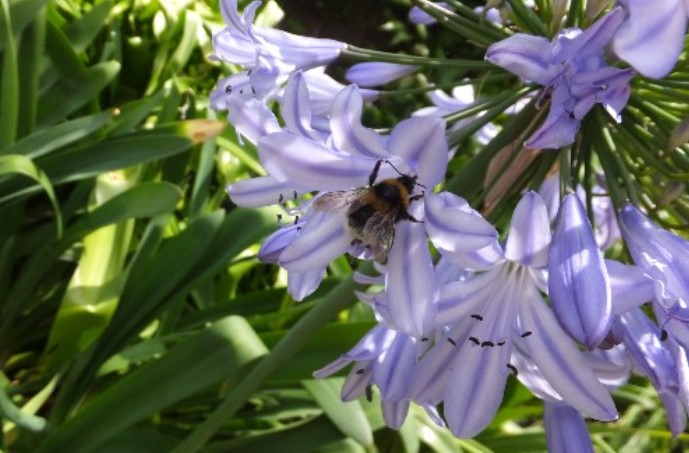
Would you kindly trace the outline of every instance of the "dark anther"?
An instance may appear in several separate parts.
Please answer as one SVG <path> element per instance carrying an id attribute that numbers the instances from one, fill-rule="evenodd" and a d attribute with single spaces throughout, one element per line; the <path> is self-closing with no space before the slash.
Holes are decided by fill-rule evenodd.
<path id="1" fill-rule="evenodd" d="M 364 369 L 360 369 L 355 372 L 357 373 L 355 374 L 360 375 L 364 374 L 365 370 Z"/>
<path id="2" fill-rule="evenodd" d="M 421 340 L 421 342 L 425 342 L 429 341 L 429 338 L 427 337 L 423 337 L 419 340 Z"/>
<path id="3" fill-rule="evenodd" d="M 256 89 L 255 91 L 254 87 L 251 87 L 252 93 L 254 96 L 256 93 Z"/>
<path id="4" fill-rule="evenodd" d="M 478 345 L 480 344 L 480 341 L 475 337 L 472 336 L 467 339 L 475 344 Z"/>
<path id="5" fill-rule="evenodd" d="M 232 87 L 228 85 L 225 89 L 226 94 L 231 94 L 232 92 Z"/>
<path id="6" fill-rule="evenodd" d="M 279 201 L 280 205 L 282 202 L 283 204 L 284 198 L 283 194 L 280 194 L 279 197 Z"/>
<path id="7" fill-rule="evenodd" d="M 505 343 L 505 341 L 501 341 L 497 343 L 497 346 L 503 346 Z"/>
<path id="8" fill-rule="evenodd" d="M 517 368 L 510 364 L 506 364 L 507 368 L 509 368 L 512 373 L 516 376 L 518 375 L 518 373 Z"/>
<path id="9" fill-rule="evenodd" d="M 240 90 L 240 94 L 243 94 L 243 91 L 245 90 L 241 89 Z"/>
<path id="10" fill-rule="evenodd" d="M 472 314 L 470 317 L 477 320 L 482 321 L 483 321 L 483 317 L 481 315 L 477 314 Z"/>
<path id="11" fill-rule="evenodd" d="M 525 338 L 531 335 L 532 335 L 532 331 L 528 331 L 521 334 L 522 339 L 523 338 Z"/>
<path id="12" fill-rule="evenodd" d="M 298 231 L 296 232 L 300 232 L 302 229 L 302 227 L 301 226 L 297 226 L 296 230 Z"/>
<path id="13" fill-rule="evenodd" d="M 365 389 L 366 398 L 368 402 L 372 402 L 373 397 L 372 392 L 372 388 L 369 384 Z"/>
<path id="14" fill-rule="evenodd" d="M 447 338 L 447 340 L 451 345 L 456 347 L 456 342 L 451 338 Z"/>
<path id="15" fill-rule="evenodd" d="M 568 112 L 570 120 L 571 119 L 575 119 L 575 117 L 574 112 Z"/>
<path id="16" fill-rule="evenodd" d="M 668 337 L 668 333 L 667 330 L 663 329 L 662 328 L 661 333 L 660 340 L 664 342 L 665 341 L 666 341 Z"/>
<path id="17" fill-rule="evenodd" d="M 294 225 L 298 225 L 297 224 L 299 220 L 299 215 L 297 215 L 296 217 L 295 215 Z"/>
<path id="18" fill-rule="evenodd" d="M 252 72 L 252 69 L 249 69 L 247 72 L 247 76 L 250 76 Z"/>
<path id="19" fill-rule="evenodd" d="M 295 201 L 298 197 L 298 194 L 296 190 L 293 191 L 293 197 Z"/>
<path id="20" fill-rule="evenodd" d="M 277 214 L 277 220 L 280 221 L 281 221 L 283 217 L 282 214 Z"/>
<path id="21" fill-rule="evenodd" d="M 489 341 L 483 341 L 485 342 L 481 343 L 481 347 L 493 347 L 495 346 L 493 342 Z"/>

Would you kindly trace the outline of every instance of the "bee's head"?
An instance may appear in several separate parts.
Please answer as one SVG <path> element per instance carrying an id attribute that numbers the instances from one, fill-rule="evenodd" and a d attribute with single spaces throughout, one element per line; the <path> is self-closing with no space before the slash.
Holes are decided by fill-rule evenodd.
<path id="1" fill-rule="evenodd" d="M 402 175 L 395 179 L 402 184 L 407 190 L 410 194 L 412 193 L 415 185 L 417 185 L 416 180 L 417 180 L 417 176 L 416 175 L 412 176 L 404 174 L 400 174 Z"/>

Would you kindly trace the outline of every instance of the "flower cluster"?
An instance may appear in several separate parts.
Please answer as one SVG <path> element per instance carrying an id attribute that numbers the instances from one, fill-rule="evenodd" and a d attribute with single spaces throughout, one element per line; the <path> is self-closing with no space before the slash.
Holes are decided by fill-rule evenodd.
<path id="1" fill-rule="evenodd" d="M 485 60 L 520 77 L 514 84 L 535 83 L 529 104 L 502 105 L 502 98 L 482 100 L 472 79 L 460 79 L 451 96 L 429 85 L 430 105 L 382 133 L 361 122 L 365 103 L 374 101 L 383 91 L 359 88 L 381 86 L 424 69 L 420 61 L 364 61 L 346 72 L 347 86 L 328 76 L 324 67 L 344 52 L 360 57 L 366 54 L 341 42 L 300 36 L 252 24 L 258 3 L 251 3 L 240 16 L 234 0 L 221 1 L 227 27 L 215 36 L 215 58 L 240 66 L 242 70 L 220 81 L 211 98 L 215 108 L 228 110 L 228 121 L 256 148 L 266 175 L 234 182 L 226 189 L 235 204 L 250 207 L 280 204 L 288 216 L 260 248 L 259 258 L 287 269 L 289 294 L 298 302 L 318 289 L 331 261 L 344 254 L 378 263 L 379 276 L 357 276 L 373 289 L 358 295 L 373 310 L 377 324 L 350 351 L 314 374 L 325 378 L 352 364 L 341 395 L 345 402 L 379 389 L 385 423 L 396 430 L 404 423 L 411 401 L 423 407 L 436 423 L 447 426 L 458 437 L 474 437 L 490 424 L 500 407 L 507 381 L 512 375 L 544 403 L 544 422 L 550 451 L 593 451 L 583 417 L 609 422 L 619 418 L 612 394 L 634 373 L 649 379 L 666 408 L 673 435 L 684 430 L 689 401 L 689 241 L 656 225 L 642 209 L 628 169 L 635 157 L 620 157 L 620 147 L 634 142 L 635 119 L 657 107 L 641 102 L 625 116 L 636 79 L 648 92 L 671 71 L 680 56 L 687 20 L 684 1 L 668 1 L 659 6 L 643 0 L 625 0 L 584 20 L 574 10 L 552 22 L 551 38 L 513 29 L 538 14 L 533 5 L 522 5 L 527 14 L 506 10 L 460 8 L 456 5 L 421 1 L 408 15 L 415 24 L 434 25 L 439 14 L 481 24 L 487 17 L 493 30 L 502 30 L 507 37 L 486 47 Z M 475 144 L 506 151 L 560 149 L 559 161 L 542 152 L 541 166 L 512 179 L 525 182 L 501 195 L 503 214 L 483 217 L 479 203 L 448 190 L 448 163 L 467 154 L 447 137 L 469 129 L 479 132 Z M 523 122 L 547 102 L 549 109 L 542 123 Z M 448 125 L 445 119 L 470 108 L 476 113 Z M 279 118 L 269 105 L 279 102 Z M 528 124 L 514 133 L 512 124 Z M 622 243 L 633 261 L 625 260 Z"/>

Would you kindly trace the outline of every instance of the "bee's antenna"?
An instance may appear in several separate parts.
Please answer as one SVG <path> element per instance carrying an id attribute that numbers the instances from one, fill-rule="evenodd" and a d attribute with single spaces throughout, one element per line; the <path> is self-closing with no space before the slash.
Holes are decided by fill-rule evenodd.
<path id="1" fill-rule="evenodd" d="M 383 161 L 385 162 L 391 166 L 400 176 L 408 176 L 403 173 L 393 165 L 390 161 L 386 159 L 386 160 Z M 417 176 L 412 177 L 414 184 L 419 186 L 427 190 L 426 186 L 420 183 L 416 182 Z"/>

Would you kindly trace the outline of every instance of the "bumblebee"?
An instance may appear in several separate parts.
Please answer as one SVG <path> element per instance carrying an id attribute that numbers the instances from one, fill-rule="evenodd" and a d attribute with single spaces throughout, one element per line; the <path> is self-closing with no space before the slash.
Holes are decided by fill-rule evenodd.
<path id="1" fill-rule="evenodd" d="M 408 212 L 408 208 L 411 202 L 422 197 L 424 194 L 412 195 L 416 185 L 426 187 L 416 182 L 418 176 L 411 176 L 402 173 L 387 160 L 378 160 L 375 165 L 369 177 L 369 186 L 350 190 L 327 193 L 314 200 L 313 209 L 328 212 L 346 212 L 349 231 L 352 238 L 351 245 L 361 244 L 369 250 L 374 260 L 381 263 L 385 262 L 389 251 L 394 241 L 395 229 L 395 223 L 404 220 L 421 223 Z M 392 166 L 401 176 L 395 178 L 388 178 L 376 183 L 378 173 L 383 162 Z"/>

